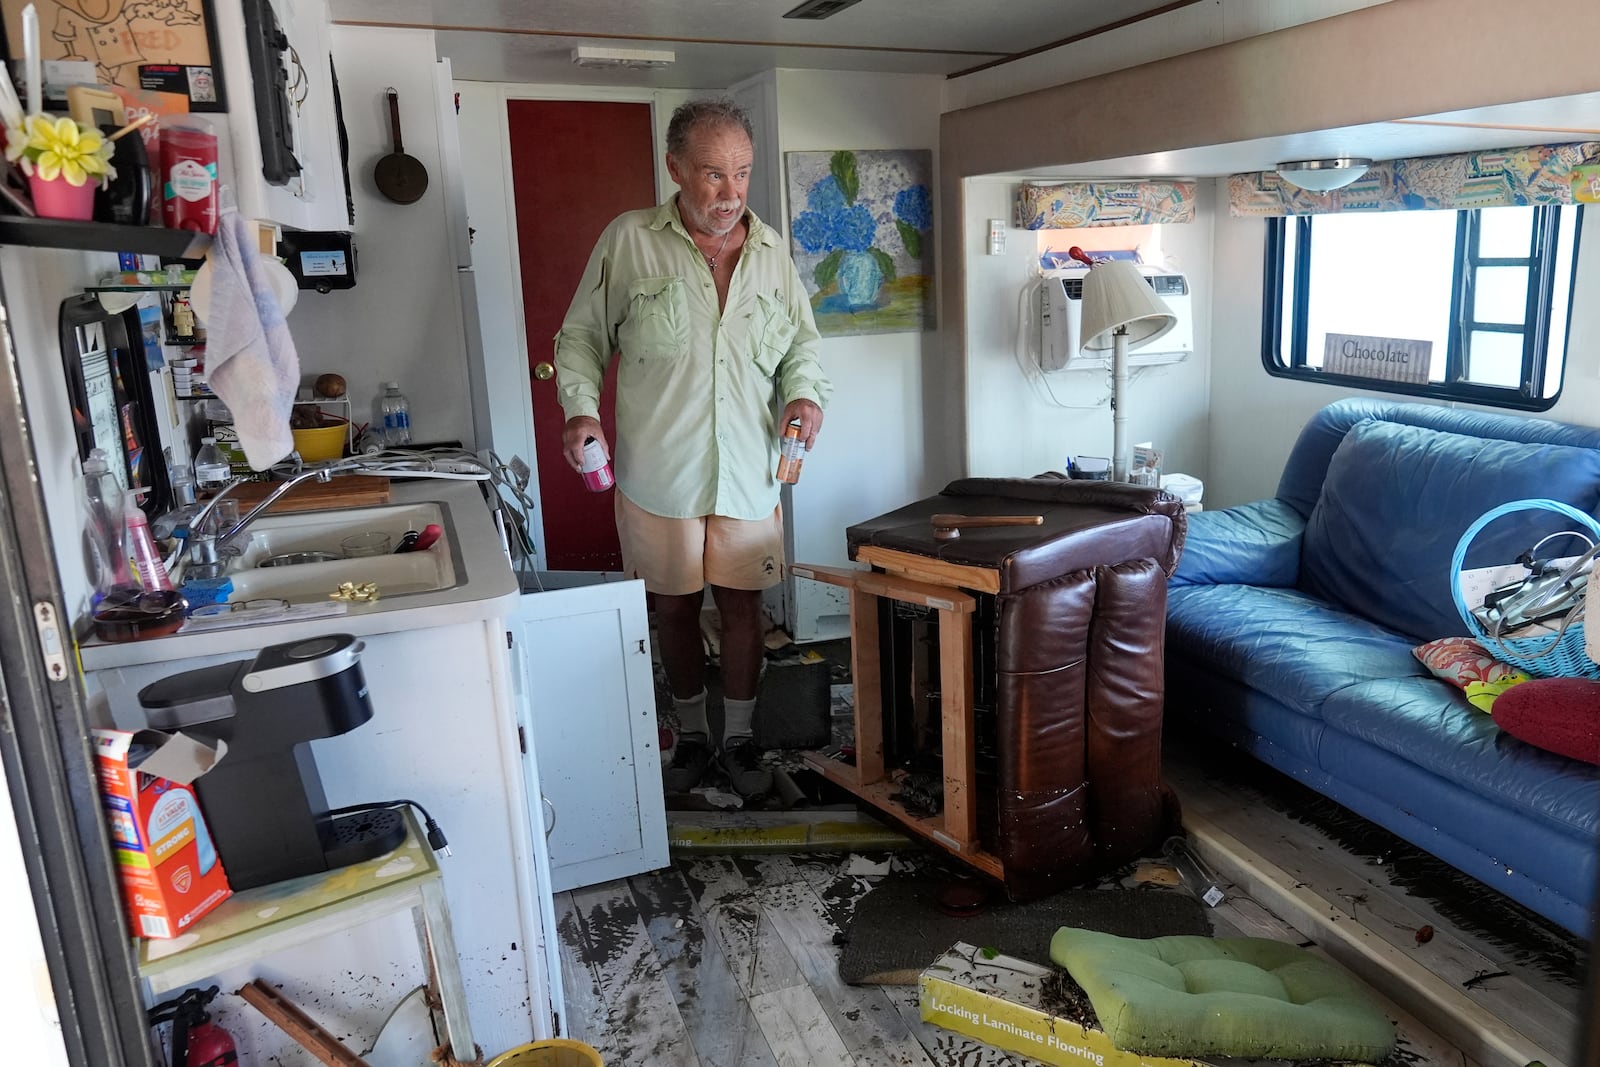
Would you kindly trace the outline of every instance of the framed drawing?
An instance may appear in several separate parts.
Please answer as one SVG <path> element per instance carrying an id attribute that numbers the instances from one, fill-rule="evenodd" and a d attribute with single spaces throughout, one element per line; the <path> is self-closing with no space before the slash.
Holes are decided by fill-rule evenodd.
<path id="1" fill-rule="evenodd" d="M 785 153 L 792 257 L 811 298 L 818 331 L 824 336 L 933 330 L 932 297 L 933 270 L 932 153 L 927 150 L 841 150 Z"/>
<path id="2" fill-rule="evenodd" d="M 74 61 L 94 64 L 98 83 L 132 92 L 149 91 L 173 94 L 185 100 L 189 111 L 210 112 L 226 110 L 212 0 L 32 0 L 39 17 L 41 59 L 48 61 Z M 30 0 L 0 0 L 4 55 L 9 61 L 23 59 L 22 12 Z"/>

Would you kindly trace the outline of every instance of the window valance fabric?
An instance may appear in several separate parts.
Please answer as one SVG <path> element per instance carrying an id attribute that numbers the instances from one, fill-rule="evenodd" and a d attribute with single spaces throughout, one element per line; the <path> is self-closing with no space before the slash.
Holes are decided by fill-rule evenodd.
<path id="1" fill-rule="evenodd" d="M 1600 163 L 1600 142 L 1577 142 L 1376 162 L 1360 180 L 1327 194 L 1301 190 L 1282 180 L 1274 170 L 1231 175 L 1228 179 L 1230 214 L 1235 217 L 1270 217 L 1345 212 L 1379 212 L 1413 210 L 1464 210 L 1508 206 L 1563 205 L 1580 202 L 1574 187 L 1582 183 L 1575 169 Z"/>
<path id="2" fill-rule="evenodd" d="M 1189 222 L 1193 221 L 1196 186 L 1194 182 L 1071 182 L 1047 185 L 1024 183 L 1019 190 L 1017 204 L 1017 226 L 1031 230 Z"/>

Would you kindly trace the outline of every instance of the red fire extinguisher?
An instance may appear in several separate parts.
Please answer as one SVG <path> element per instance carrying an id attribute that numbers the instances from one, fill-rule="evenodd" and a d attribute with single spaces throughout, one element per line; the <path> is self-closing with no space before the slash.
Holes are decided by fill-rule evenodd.
<path id="1" fill-rule="evenodd" d="M 239 1062 L 234 1041 L 227 1031 L 213 1023 L 205 1008 L 218 995 L 218 987 L 213 986 L 205 990 L 191 988 L 175 998 L 156 1005 L 147 1011 L 149 1025 L 156 1026 L 171 1021 L 171 1067 L 224 1067 Z"/>

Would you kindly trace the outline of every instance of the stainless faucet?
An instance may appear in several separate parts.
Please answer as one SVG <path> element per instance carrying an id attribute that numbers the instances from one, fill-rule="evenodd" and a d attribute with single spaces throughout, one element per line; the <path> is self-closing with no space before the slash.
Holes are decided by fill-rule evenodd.
<path id="1" fill-rule="evenodd" d="M 340 467 L 339 463 L 304 469 L 276 485 L 268 495 L 225 531 L 209 530 L 209 521 L 218 504 L 247 479 L 240 477 L 233 479 L 196 514 L 189 524 L 188 548 L 190 566 L 206 570 L 202 576 L 215 576 L 220 573 L 220 558 L 226 543 L 243 531 L 261 514 L 284 495 L 298 485 L 309 480 L 328 482 Z"/>

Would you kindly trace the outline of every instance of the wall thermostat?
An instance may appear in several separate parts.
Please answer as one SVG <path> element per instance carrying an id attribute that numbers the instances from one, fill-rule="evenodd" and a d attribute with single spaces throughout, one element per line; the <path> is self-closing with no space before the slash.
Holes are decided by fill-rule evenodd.
<path id="1" fill-rule="evenodd" d="M 352 234 L 340 231 L 311 231 L 285 230 L 278 244 L 278 253 L 302 289 L 312 289 L 324 293 L 337 289 L 349 289 L 356 285 L 357 256 Z"/>

